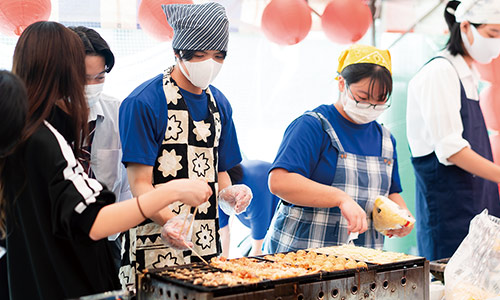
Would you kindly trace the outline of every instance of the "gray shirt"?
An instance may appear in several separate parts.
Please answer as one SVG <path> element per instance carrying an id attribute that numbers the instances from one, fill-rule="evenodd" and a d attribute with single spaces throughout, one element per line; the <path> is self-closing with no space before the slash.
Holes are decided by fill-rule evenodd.
<path id="1" fill-rule="evenodd" d="M 96 130 L 93 138 L 91 152 L 91 168 L 95 175 L 97 180 L 105 184 L 116 196 L 117 202 L 132 198 L 132 194 L 128 182 L 125 166 L 121 163 L 122 151 L 119 133 L 118 120 L 119 107 L 121 102 L 117 99 L 101 93 L 100 100 L 92 106 L 89 113 L 89 122 L 96 120 Z M 117 237 L 109 238 L 114 240 Z"/>

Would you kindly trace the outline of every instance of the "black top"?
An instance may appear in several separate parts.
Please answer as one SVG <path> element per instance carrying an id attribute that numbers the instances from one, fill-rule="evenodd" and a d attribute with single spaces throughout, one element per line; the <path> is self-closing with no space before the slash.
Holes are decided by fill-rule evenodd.
<path id="1" fill-rule="evenodd" d="M 7 257 L 9 273 L 9 286 L 12 300 L 23 299 L 66 299 L 113 290 L 120 289 L 117 274 L 107 240 L 93 241 L 89 238 L 89 231 L 99 211 L 102 207 L 115 201 L 114 195 L 93 179 L 89 179 L 75 159 L 71 149 L 62 135 L 46 121 L 14 155 L 7 159 L 4 171 L 5 191 L 8 206 L 7 217 Z"/>

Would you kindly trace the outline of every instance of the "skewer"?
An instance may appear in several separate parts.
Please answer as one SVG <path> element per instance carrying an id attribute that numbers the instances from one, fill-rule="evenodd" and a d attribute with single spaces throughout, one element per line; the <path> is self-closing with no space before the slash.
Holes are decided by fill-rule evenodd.
<path id="1" fill-rule="evenodd" d="M 188 209 L 185 217 L 180 231 L 179 236 L 183 233 L 184 226 L 189 215 L 190 209 Z M 192 225 L 198 209 L 198 207 L 195 207 L 195 210 L 193 214 L 193 217 L 189 226 L 186 233 L 188 233 Z M 205 177 L 204 180 L 204 181 L 208 183 L 208 181 Z"/>
<path id="2" fill-rule="evenodd" d="M 186 222 L 189 215 L 190 210 L 188 207 L 186 215 L 182 224 L 181 229 L 179 232 L 179 237 L 181 236 L 183 231 L 184 231 L 184 226 Z M 189 230 L 188 231 L 189 233 Z"/>
<path id="3" fill-rule="evenodd" d="M 189 233 L 190 230 L 192 226 L 196 215 L 198 210 L 198 207 L 195 207 L 195 210 L 194 210 L 192 219 L 188 227 L 187 226 L 187 230 L 186 234 Z"/>
<path id="4" fill-rule="evenodd" d="M 189 209 L 187 213 L 181 228 L 181 230 L 179 234 L 179 236 L 183 241 L 186 247 L 187 247 L 197 256 L 206 264 L 209 265 L 207 261 L 204 259 L 191 247 L 189 245 L 186 241 L 182 236 L 183 236 L 184 229 L 184 225 L 189 215 Z M 196 215 L 198 210 L 198 207 L 195 207 L 195 210 L 194 210 L 192 219 L 189 225 L 186 229 L 186 232 L 184 233 L 188 234 L 192 226 Z"/>
<path id="5" fill-rule="evenodd" d="M 206 264 L 209 265 L 209 263 L 198 254 L 193 248 L 189 246 L 185 240 L 183 240 L 186 247 L 187 247 L 197 256 Z"/>

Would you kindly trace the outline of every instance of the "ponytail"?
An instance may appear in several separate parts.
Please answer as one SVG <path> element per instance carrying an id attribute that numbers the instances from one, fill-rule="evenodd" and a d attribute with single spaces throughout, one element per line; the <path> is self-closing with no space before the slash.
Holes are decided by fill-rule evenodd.
<path id="1" fill-rule="evenodd" d="M 449 1 L 446 6 L 444 13 L 444 17 L 449 29 L 450 35 L 449 39 L 446 45 L 446 49 L 454 56 L 459 55 L 465 55 L 465 51 L 463 45 L 461 34 L 460 23 L 456 22 L 455 11 L 460 4 L 460 1 Z"/>

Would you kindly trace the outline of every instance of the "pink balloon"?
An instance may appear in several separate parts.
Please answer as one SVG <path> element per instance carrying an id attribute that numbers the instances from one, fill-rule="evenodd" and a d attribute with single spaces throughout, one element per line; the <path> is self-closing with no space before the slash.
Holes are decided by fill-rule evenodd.
<path id="1" fill-rule="evenodd" d="M 139 23 L 141 27 L 146 33 L 159 41 L 168 41 L 172 40 L 173 36 L 173 31 L 172 27 L 168 24 L 166 16 L 161 6 L 161 5 L 166 4 L 193 4 L 193 0 L 142 0 L 139 7 L 138 12 L 137 18 Z"/>
<path id="2" fill-rule="evenodd" d="M 20 36 L 24 29 L 33 23 L 40 21 L 46 21 L 49 19 L 51 11 L 51 0 L 0 0 L 0 32 L 9 35 L 15 35 Z"/>
<path id="3" fill-rule="evenodd" d="M 296 44 L 303 40 L 310 31 L 312 23 L 311 10 L 305 0 L 272 0 L 264 9 L 261 21 L 261 26 L 262 30 L 268 39 L 280 45 L 291 45 Z"/>
<path id="4" fill-rule="evenodd" d="M 500 131 L 500 84 L 493 84 L 486 88 L 481 92 L 480 97 L 480 104 L 481 108 L 486 124 L 488 128 L 493 130 Z"/>
<path id="5" fill-rule="evenodd" d="M 500 57 L 498 57 L 488 64 L 483 64 L 475 63 L 475 65 L 479 72 L 483 80 L 488 81 L 494 83 L 500 83 Z"/>
<path id="6" fill-rule="evenodd" d="M 351 44 L 361 39 L 372 24 L 372 14 L 370 8 L 365 3 L 360 0 L 332 0 L 326 7 L 321 18 L 321 23 L 323 30 L 328 38 L 334 42 L 342 44 Z"/>

